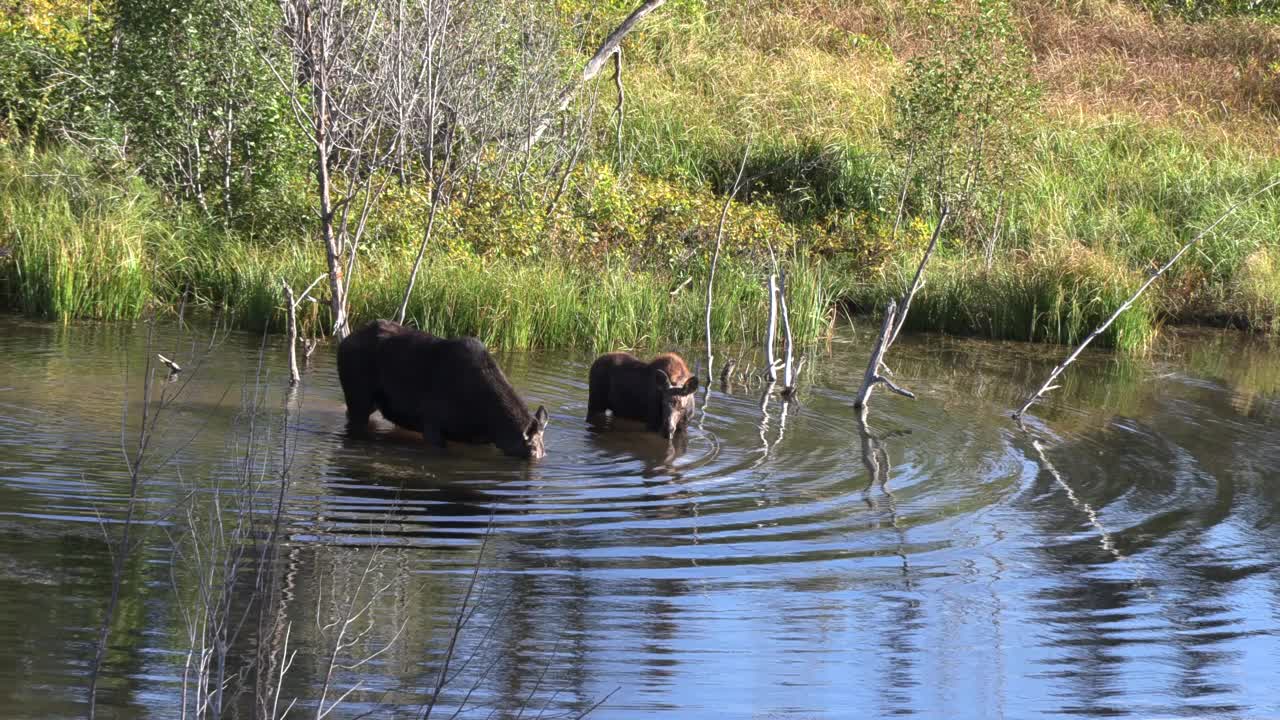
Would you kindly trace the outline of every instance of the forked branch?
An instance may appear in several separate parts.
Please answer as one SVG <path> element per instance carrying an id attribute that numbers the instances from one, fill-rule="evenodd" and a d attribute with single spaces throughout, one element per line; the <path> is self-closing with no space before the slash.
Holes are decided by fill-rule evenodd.
<path id="1" fill-rule="evenodd" d="M 860 420 L 865 424 L 868 412 L 868 403 L 872 392 L 876 385 L 883 384 L 890 390 L 905 397 L 915 399 L 915 395 L 909 391 L 898 386 L 886 377 L 880 374 L 884 355 L 890 344 L 895 323 L 896 305 L 895 301 L 890 301 L 886 309 L 881 331 L 873 350 L 867 369 L 864 375 L 864 381 L 853 406 L 860 411 Z"/>

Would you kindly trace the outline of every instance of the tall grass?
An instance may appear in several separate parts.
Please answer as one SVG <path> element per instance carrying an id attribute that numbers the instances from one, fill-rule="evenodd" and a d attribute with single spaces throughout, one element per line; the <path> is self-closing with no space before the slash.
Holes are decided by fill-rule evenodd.
<path id="1" fill-rule="evenodd" d="M 151 294 L 151 273 L 148 264 L 149 247 L 168 237 L 164 223 L 159 220 L 155 196 L 139 179 L 126 175 L 114 181 L 97 176 L 88 162 L 72 152 L 39 153 L 26 158 L 0 153 L 0 246 L 12 257 L 0 262 L 0 291 L 8 304 L 26 313 L 63 321 L 73 318 L 114 320 L 138 317 Z"/>
<path id="2" fill-rule="evenodd" d="M 0 212 L 5 222 L 0 244 L 12 257 L 0 259 L 5 304 L 27 313 L 53 318 L 129 319 L 139 317 L 148 303 L 175 308 L 181 302 L 225 311 L 234 325 L 258 329 L 283 327 L 282 279 L 301 290 L 325 271 L 320 245 L 291 238 L 271 243 L 245 239 L 163 206 L 140 180 L 113 181 L 96 174 L 88 162 L 66 151 L 30 155 L 0 154 Z M 409 305 L 409 320 L 439 335 L 477 335 L 487 342 L 505 348 L 566 347 L 612 348 L 695 343 L 703 334 L 705 269 L 697 251 L 675 266 L 658 261 L 639 261 L 631 254 L 654 224 L 635 220 L 622 245 L 598 258 L 552 254 L 478 255 L 466 240 L 443 247 L 428 259 Z M 721 263 L 712 308 L 712 338 L 722 342 L 751 342 L 763 337 L 767 305 L 765 273 L 743 257 Z M 357 266 L 349 297 L 354 322 L 395 315 L 407 279 L 413 245 L 393 236 L 372 242 Z M 789 261 L 793 329 L 799 342 L 814 341 L 827 331 L 834 293 L 819 263 L 798 253 Z M 331 322 L 324 302 L 304 304 L 300 319 L 304 331 L 325 333 Z M 778 221 L 759 217 L 748 208 L 742 212 L 741 231 L 746 239 L 776 231 Z"/>
<path id="3" fill-rule="evenodd" d="M 1102 255 L 1079 248 L 1072 252 L 1052 251 L 1013 256 L 987 268 L 980 258 L 965 255 L 937 258 L 927 269 L 927 283 L 913 301 L 905 328 L 942 330 L 952 334 L 1076 345 L 1113 313 L 1137 289 L 1143 279 Z M 1156 333 L 1156 313 L 1150 297 L 1145 294 L 1101 336 L 1098 343 L 1129 352 L 1147 347 Z M 887 266 L 873 282 L 855 288 L 850 297 L 861 306 L 874 309 L 903 294 L 916 268 L 908 262 L 896 262 Z"/>
<path id="4" fill-rule="evenodd" d="M 554 259 L 483 258 L 454 252 L 430 257 L 422 270 L 408 307 L 407 320 L 438 335 L 473 335 L 494 346 L 506 348 L 575 347 L 599 349 L 694 343 L 703 336 L 705 300 L 700 291 L 705 276 L 700 268 L 686 277 L 653 270 L 637 269 L 618 259 L 600 268 Z M 240 326 L 281 328 L 283 319 L 279 288 L 282 276 L 296 288 L 307 285 L 324 271 L 319 257 L 282 248 L 278 251 L 260 250 L 236 241 L 224 241 L 217 246 L 190 253 L 168 283 L 175 288 L 184 284 L 200 301 L 225 307 Z M 763 274 L 731 261 L 718 271 L 712 311 L 712 335 L 717 342 L 751 342 L 763 337 L 768 305 Z M 353 323 L 394 316 L 401 299 L 410 266 L 408 251 L 393 250 L 366 259 L 356 272 L 349 300 Z M 827 333 L 834 293 L 819 264 L 798 260 L 790 263 L 793 330 L 801 343 L 815 340 Z M 323 302 L 304 308 L 302 326 L 323 332 L 330 320 Z"/>
<path id="5" fill-rule="evenodd" d="M 1234 284 L 1234 300 L 1242 316 L 1251 328 L 1271 332 L 1280 331 L 1280 248 L 1263 248 L 1252 254 L 1246 261 Z"/>
<path id="6" fill-rule="evenodd" d="M 1280 159 L 1225 142 L 1205 143 L 1171 130 L 1150 128 L 1134 119 L 1113 118 L 1106 122 L 1093 122 L 1047 128 L 1039 136 L 1027 186 L 1014 196 L 1010 214 L 1018 244 L 1023 247 L 1080 243 L 1139 268 L 1161 263 L 1240 199 L 1280 175 Z M 1275 228 L 1280 226 L 1280 194 L 1270 194 L 1240 208 L 1198 246 L 1197 251 L 1169 271 L 1175 282 L 1223 284 L 1229 282 L 1258 248 L 1276 244 Z"/>

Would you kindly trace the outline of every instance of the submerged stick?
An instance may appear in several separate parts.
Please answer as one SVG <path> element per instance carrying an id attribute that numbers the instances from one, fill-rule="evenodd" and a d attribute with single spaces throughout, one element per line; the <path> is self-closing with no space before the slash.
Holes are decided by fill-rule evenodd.
<path id="1" fill-rule="evenodd" d="M 1019 421 L 1029 408 L 1047 392 L 1055 388 L 1053 383 L 1093 340 L 1107 330 L 1121 314 L 1135 303 L 1142 293 L 1191 248 L 1239 208 L 1280 184 L 1280 179 L 1277 179 L 1232 206 L 1210 225 L 1185 244 L 1162 266 L 1153 273 L 1106 321 L 1087 336 L 1084 340 L 1069 356 L 1053 369 L 1046 381 L 1026 401 L 1011 417 Z"/>
<path id="2" fill-rule="evenodd" d="M 737 366 L 737 361 L 731 357 L 721 371 L 720 379 L 722 390 L 728 387 L 732 380 L 732 376 L 733 372 Z"/>
<path id="3" fill-rule="evenodd" d="M 867 418 L 869 398 L 875 386 L 883 383 L 889 390 L 914 400 L 916 395 L 900 387 L 879 373 L 893 331 L 896 312 L 896 303 L 891 300 L 886 308 L 881 331 L 873 350 L 864 378 L 863 384 L 853 406 L 860 411 L 859 418 L 864 424 Z"/>

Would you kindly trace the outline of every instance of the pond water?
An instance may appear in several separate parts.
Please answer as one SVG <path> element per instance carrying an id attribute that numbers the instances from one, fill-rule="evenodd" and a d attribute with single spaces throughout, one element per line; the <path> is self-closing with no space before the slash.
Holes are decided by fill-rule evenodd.
<path id="1" fill-rule="evenodd" d="M 432 450 L 384 424 L 372 438 L 348 438 L 332 354 L 322 346 L 296 394 L 286 394 L 280 339 L 161 325 L 53 325 L 0 317 L 0 716 L 42 718 L 84 715 L 98 632 L 112 594 L 113 558 L 121 556 L 119 597 L 97 689 L 100 718 L 194 717 L 221 683 L 224 716 L 317 716 L 321 697 L 329 717 L 635 717 L 834 718 L 917 714 L 925 717 L 1280 716 L 1280 489 L 1280 348 L 1236 333 L 1169 333 L 1149 358 L 1086 353 L 1023 429 L 1008 416 L 1065 350 L 929 336 L 902 338 L 889 357 L 896 378 L 920 399 L 875 394 L 869 427 L 860 429 L 851 406 L 871 347 L 868 334 L 849 331 L 810 351 L 798 399 L 784 407 L 758 385 L 710 389 L 683 445 L 623 427 L 593 428 L 585 424 L 587 353 L 499 353 L 499 359 L 524 398 L 551 410 L 546 459 L 529 465 L 476 446 Z M 130 505 L 130 470 L 142 416 L 145 361 L 158 350 L 185 366 L 177 383 L 154 379 L 148 421 L 155 424 L 140 471 L 129 547 L 118 545 Z"/>

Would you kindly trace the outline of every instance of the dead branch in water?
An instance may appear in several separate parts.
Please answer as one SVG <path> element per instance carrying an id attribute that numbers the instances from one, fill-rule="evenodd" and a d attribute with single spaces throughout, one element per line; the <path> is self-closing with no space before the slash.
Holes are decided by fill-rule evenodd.
<path id="1" fill-rule="evenodd" d="M 169 370 L 171 375 L 176 375 L 182 372 L 182 368 L 179 364 L 157 352 L 156 356 Z"/>
<path id="2" fill-rule="evenodd" d="M 300 382 L 300 375 L 297 362 L 297 309 L 300 304 L 307 299 L 309 294 L 326 275 L 321 275 L 306 288 L 301 295 L 296 298 L 290 285 L 282 277 L 281 281 L 285 296 L 286 304 L 287 350 L 290 375 L 290 387 L 296 387 Z M 317 344 L 315 341 L 311 341 L 309 346 L 306 350 L 305 357 L 309 359 Z"/>
<path id="3" fill-rule="evenodd" d="M 786 285 L 785 270 L 779 274 L 778 293 L 779 302 L 785 335 L 785 342 L 784 346 L 785 358 L 782 393 L 785 399 L 794 395 L 795 390 L 793 370 L 793 341 L 791 329 L 789 323 L 789 317 L 786 299 Z"/>
<path id="4" fill-rule="evenodd" d="M 888 379 L 889 369 L 884 363 L 884 356 L 897 338 L 905 322 L 907 313 L 915 295 L 923 284 L 924 271 L 936 247 L 944 225 L 949 215 L 949 209 L 944 206 L 930 241 L 918 266 L 912 282 L 903 298 L 900 313 L 896 302 L 890 301 L 886 308 L 882 329 L 872 353 L 871 361 L 864 376 L 864 381 L 854 405 L 860 412 L 860 417 L 864 425 L 868 411 L 868 402 L 875 385 L 882 384 L 894 392 L 915 400 L 915 394 L 898 386 Z"/>
<path id="5" fill-rule="evenodd" d="M 290 377 L 289 383 L 291 387 L 297 386 L 300 381 L 297 359 L 297 334 L 296 303 L 293 291 L 287 282 L 282 279 L 282 283 L 286 301 L 287 346 L 288 362 Z"/>
<path id="6" fill-rule="evenodd" d="M 860 412 L 859 417 L 864 424 L 868 413 L 868 402 L 875 385 L 883 384 L 891 391 L 915 400 L 915 394 L 898 386 L 880 373 L 884 355 L 891 341 L 896 313 L 896 302 L 890 301 L 886 308 L 881 331 L 873 350 L 860 391 L 854 405 Z"/>
<path id="7" fill-rule="evenodd" d="M 743 156 L 733 185 L 724 203 L 719 221 L 714 250 L 710 266 L 706 295 L 705 323 L 707 354 L 707 382 L 709 386 L 712 381 L 713 374 L 713 362 L 711 324 L 712 302 L 715 273 L 722 244 L 724 228 L 731 203 L 740 189 L 742 177 L 750 147 L 749 142 L 744 149 Z"/>
<path id="8" fill-rule="evenodd" d="M 774 355 L 777 326 L 777 318 L 778 277 L 776 272 L 770 274 L 768 281 L 769 303 L 769 314 L 766 341 L 766 359 L 767 365 L 765 371 L 766 377 L 771 384 L 776 381 L 777 362 Z"/>
<path id="9" fill-rule="evenodd" d="M 729 387 L 732 380 L 732 375 L 737 366 L 737 361 L 731 357 L 721 371 L 720 380 L 723 390 Z"/>
<path id="10" fill-rule="evenodd" d="M 1280 179 L 1277 179 L 1233 205 L 1210 225 L 1185 244 L 1162 266 L 1154 272 L 1150 276 L 1106 321 L 1087 336 L 1084 340 L 1069 356 L 1053 369 L 1046 380 L 1011 417 L 1019 421 L 1029 408 L 1047 392 L 1058 387 L 1052 384 L 1093 340 L 1106 331 L 1123 312 L 1133 305 L 1142 294 L 1166 271 L 1190 249 L 1239 208 L 1263 194 L 1280 185 Z"/>

